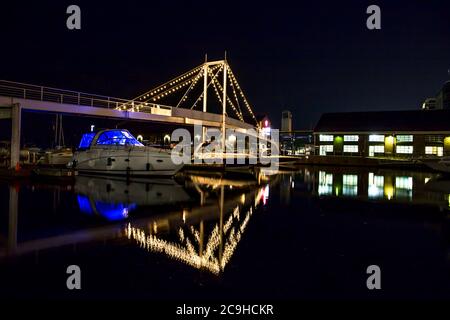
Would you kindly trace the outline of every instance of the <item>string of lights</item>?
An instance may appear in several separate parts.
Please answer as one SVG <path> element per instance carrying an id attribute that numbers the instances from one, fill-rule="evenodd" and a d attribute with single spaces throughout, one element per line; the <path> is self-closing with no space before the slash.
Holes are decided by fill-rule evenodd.
<path id="1" fill-rule="evenodd" d="M 125 228 L 124 232 L 126 237 L 131 240 L 132 239 L 141 247 L 152 252 L 162 253 L 173 259 L 180 261 L 198 269 L 205 269 L 216 275 L 221 274 L 231 259 L 245 231 L 252 216 L 256 209 L 262 201 L 266 187 L 260 189 L 255 193 L 254 204 L 242 212 L 244 220 L 240 221 L 241 209 L 239 205 L 234 208 L 222 228 L 222 238 L 218 222 L 216 223 L 206 242 L 205 251 L 197 251 L 193 243 L 186 237 L 185 233 L 181 227 L 177 230 L 180 239 L 183 244 L 174 243 L 158 238 L 156 234 L 147 234 L 142 228 L 133 227 L 130 222 Z M 200 244 L 200 233 L 191 225 L 190 229 L 197 243 Z M 156 224 L 153 227 L 155 233 L 157 232 Z M 224 244 L 223 248 L 220 248 L 220 243 Z"/>
<path id="2" fill-rule="evenodd" d="M 203 72 L 203 70 L 200 70 L 196 76 L 193 79 L 191 83 L 191 84 L 182 97 L 176 106 L 176 107 L 180 107 L 183 102 L 186 101 L 189 93 L 196 85 L 199 79 L 200 79 Z"/>
<path id="3" fill-rule="evenodd" d="M 238 90 L 240 95 L 242 98 L 244 102 L 244 104 L 248 110 L 250 114 L 257 124 L 257 120 L 247 99 L 246 99 L 245 95 L 242 90 L 234 74 L 231 69 L 230 67 L 229 69 L 229 73 L 231 77 L 234 84 Z"/>
<path id="4" fill-rule="evenodd" d="M 230 86 L 232 89 L 235 100 L 240 113 L 242 116 L 242 111 L 240 105 L 238 97 L 236 93 L 235 87 L 234 86 L 234 82 L 232 80 L 230 73 L 228 73 L 228 79 L 232 81 L 230 81 Z"/>
<path id="5" fill-rule="evenodd" d="M 235 112 L 239 119 L 244 122 L 244 119 L 242 114 L 240 113 L 239 112 L 227 94 L 226 98 L 228 103 L 232 108 Z M 222 94 L 223 94 L 223 90 L 224 90 L 222 86 L 218 80 L 217 79 L 217 78 L 212 79 L 219 88 Z"/>
<path id="6" fill-rule="evenodd" d="M 215 66 L 209 69 L 213 74 L 214 72 L 214 71 L 218 69 L 218 71 L 213 75 L 216 76 L 217 76 L 223 68 L 223 65 L 217 65 L 219 66 Z M 191 107 L 191 109 L 194 109 L 197 105 L 197 103 L 201 101 L 203 98 L 204 94 L 203 90 L 202 93 L 200 95 Z M 212 83 L 212 81 L 209 81 L 207 85 L 207 91 Z M 208 74 L 209 76 L 209 71 Z"/>
<path id="7" fill-rule="evenodd" d="M 184 89 L 186 90 L 178 102 L 175 107 L 182 107 L 184 102 L 188 100 L 189 96 L 197 86 L 200 79 L 204 78 L 205 67 L 207 70 L 207 75 L 210 79 L 207 84 L 206 91 L 212 86 L 219 103 L 223 105 L 223 95 L 224 89 L 218 77 L 224 70 L 225 63 L 227 66 L 227 77 L 228 81 L 227 86 L 232 94 L 226 94 L 226 104 L 229 105 L 240 121 L 245 122 L 243 108 L 244 105 L 248 113 L 258 126 L 257 121 L 251 106 L 246 97 L 233 72 L 226 62 L 206 63 L 188 71 L 143 94 L 137 98 L 116 108 L 120 110 L 135 111 L 142 111 L 149 107 L 155 107 L 159 108 L 160 105 L 155 104 L 163 100 Z M 202 92 L 190 107 L 190 109 L 195 109 L 204 98 L 205 93 L 203 89 Z"/>
<path id="8" fill-rule="evenodd" d="M 138 100 L 143 101 L 147 100 L 156 94 L 160 93 L 169 87 L 177 85 L 177 84 L 186 79 L 194 75 L 200 70 L 203 68 L 203 65 L 195 67 L 195 68 L 188 71 L 179 76 L 174 78 L 155 88 L 150 90 L 134 99 L 135 101 Z"/>

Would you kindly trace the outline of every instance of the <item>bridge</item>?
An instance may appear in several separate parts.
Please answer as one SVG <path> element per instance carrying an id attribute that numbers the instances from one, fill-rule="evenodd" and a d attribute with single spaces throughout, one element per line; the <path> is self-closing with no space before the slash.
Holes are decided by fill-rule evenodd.
<path id="1" fill-rule="evenodd" d="M 226 60 L 206 62 L 196 67 L 132 99 L 126 99 L 85 93 L 15 82 L 0 80 L 0 119 L 12 118 L 11 149 L 11 156 L 10 167 L 14 169 L 19 162 L 21 127 L 21 110 L 40 111 L 59 114 L 66 114 L 157 122 L 185 125 L 200 125 L 204 128 L 202 138 L 204 142 L 207 128 L 221 128 L 222 132 L 229 128 L 245 133 L 248 130 L 258 128 L 258 123 L 251 107 L 235 76 Z M 207 99 L 214 93 L 213 99 Z"/>

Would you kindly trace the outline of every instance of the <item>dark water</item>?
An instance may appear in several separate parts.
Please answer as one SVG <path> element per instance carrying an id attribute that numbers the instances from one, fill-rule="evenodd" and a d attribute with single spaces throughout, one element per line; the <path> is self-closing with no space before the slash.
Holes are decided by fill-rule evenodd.
<path id="1" fill-rule="evenodd" d="M 251 299 L 282 300 L 327 298 L 377 299 L 434 298 L 450 298 L 450 180 L 432 173 L 353 168 L 303 167 L 299 171 L 274 174 L 262 172 L 252 177 L 238 175 L 221 178 L 198 175 L 186 175 L 175 180 L 126 181 L 95 177 L 78 177 L 75 184 L 59 184 L 28 182 L 1 182 L 0 190 L 0 296 L 12 298 L 135 298 L 174 299 Z M 66 267 L 77 264 L 81 269 L 83 287 L 79 292 L 66 289 Z M 368 265 L 378 265 L 381 269 L 381 290 L 369 291 L 366 286 Z M 16 211 L 14 201 L 18 197 Z"/>

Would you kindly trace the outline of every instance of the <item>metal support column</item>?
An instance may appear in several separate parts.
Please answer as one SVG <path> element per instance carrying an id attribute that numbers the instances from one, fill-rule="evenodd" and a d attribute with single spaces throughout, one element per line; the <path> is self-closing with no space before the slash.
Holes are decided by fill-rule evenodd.
<path id="1" fill-rule="evenodd" d="M 222 152 L 225 153 L 225 149 L 226 129 L 226 108 L 227 88 L 227 63 L 225 59 L 223 69 L 223 101 L 222 124 Z"/>
<path id="2" fill-rule="evenodd" d="M 17 247 L 17 235 L 18 213 L 18 191 L 12 184 L 9 188 L 9 217 L 8 240 L 8 253 L 14 253 Z"/>
<path id="3" fill-rule="evenodd" d="M 12 119 L 12 124 L 11 143 L 10 168 L 15 168 L 19 164 L 20 156 L 20 151 L 21 129 L 21 108 L 20 104 L 13 104 L 11 113 Z"/>
<path id="4" fill-rule="evenodd" d="M 204 79 L 203 92 L 203 112 L 207 113 L 207 101 L 208 75 L 208 66 L 205 56 L 204 72 L 204 76 L 203 74 Z M 206 140 L 206 127 L 202 126 L 202 142 L 203 144 Z"/>

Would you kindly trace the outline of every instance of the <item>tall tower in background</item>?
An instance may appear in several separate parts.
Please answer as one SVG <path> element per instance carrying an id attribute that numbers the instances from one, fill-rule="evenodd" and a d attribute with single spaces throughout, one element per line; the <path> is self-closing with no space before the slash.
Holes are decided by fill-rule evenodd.
<path id="1" fill-rule="evenodd" d="M 285 110 L 285 111 L 282 112 L 281 131 L 284 132 L 291 132 L 292 130 L 292 115 L 290 111 Z"/>

